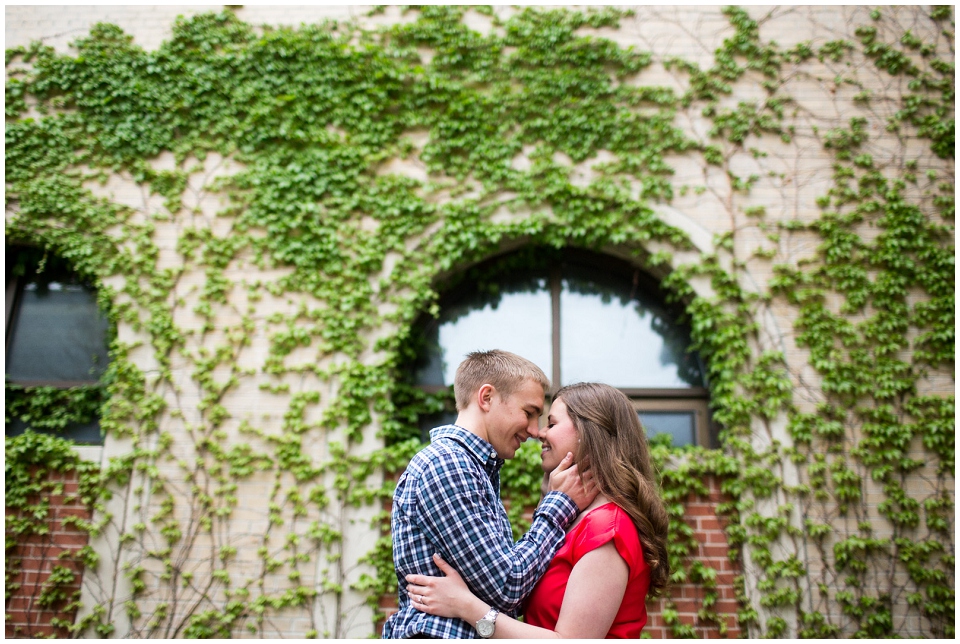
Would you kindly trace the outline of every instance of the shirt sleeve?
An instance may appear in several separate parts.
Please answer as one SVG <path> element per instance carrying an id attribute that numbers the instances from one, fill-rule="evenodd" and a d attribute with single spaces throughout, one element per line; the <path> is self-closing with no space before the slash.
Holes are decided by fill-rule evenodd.
<path id="1" fill-rule="evenodd" d="M 596 509 L 584 518 L 574 539 L 572 555 L 574 565 L 589 552 L 602 546 L 612 540 L 618 552 L 628 565 L 631 577 L 638 573 L 638 563 L 643 561 L 641 545 L 635 527 L 627 514 L 618 508 L 611 507 Z"/>
<path id="2" fill-rule="evenodd" d="M 458 571 L 472 591 L 481 599 L 503 611 L 514 612 L 533 589 L 564 540 L 566 524 L 576 516 L 578 508 L 568 496 L 558 492 L 549 493 L 536 511 L 531 529 L 515 544 L 505 522 L 496 518 L 504 512 L 498 498 L 495 506 L 491 506 L 492 487 L 484 471 L 466 457 L 454 453 L 434 462 L 434 466 L 426 469 L 418 482 L 417 497 L 420 527 L 433 544 L 438 544 L 439 554 Z"/>

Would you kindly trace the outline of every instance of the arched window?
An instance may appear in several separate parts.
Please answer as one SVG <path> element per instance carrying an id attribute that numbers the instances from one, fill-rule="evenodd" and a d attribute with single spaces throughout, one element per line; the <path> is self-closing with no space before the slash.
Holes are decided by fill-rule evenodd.
<path id="1" fill-rule="evenodd" d="M 98 417 L 80 408 L 97 409 L 102 398 L 100 379 L 108 364 L 108 320 L 99 309 L 94 288 L 56 255 L 35 247 L 6 246 L 6 379 L 8 394 L 6 436 L 17 435 L 29 428 L 35 431 L 56 433 L 79 443 L 96 444 L 102 443 Z M 69 390 L 76 394 L 67 410 L 49 392 L 64 392 Z M 52 409 L 49 413 L 42 409 L 40 403 L 25 401 L 25 397 L 42 391 Z M 18 393 L 11 404 L 9 393 Z M 51 430 L 55 425 L 60 431 Z"/>
<path id="2" fill-rule="evenodd" d="M 679 309 L 668 304 L 658 284 L 645 273 L 621 260 L 570 249 L 527 249 L 480 264 L 459 277 L 442 295 L 439 317 L 425 320 L 418 326 L 421 336 L 413 371 L 414 383 L 428 391 L 437 391 L 452 386 L 456 368 L 467 352 L 497 348 L 517 353 L 540 365 L 556 387 L 582 381 L 601 381 L 622 389 L 634 402 L 649 434 L 671 434 L 673 445 L 711 445 L 708 392 L 699 355 L 689 350 L 690 340 Z M 421 421 L 422 430 L 456 418 L 452 409 Z"/>

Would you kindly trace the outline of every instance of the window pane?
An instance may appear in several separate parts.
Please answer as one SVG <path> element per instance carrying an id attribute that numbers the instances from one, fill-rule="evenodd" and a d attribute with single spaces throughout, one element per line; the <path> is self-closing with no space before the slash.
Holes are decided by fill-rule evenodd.
<path id="1" fill-rule="evenodd" d="M 50 282 L 49 288 L 39 289 L 35 283 L 27 284 L 23 291 L 17 319 L 7 356 L 6 373 L 13 381 L 91 381 L 99 379 L 108 362 L 106 341 L 108 322 L 98 309 L 94 294 L 83 286 Z"/>
<path id="2" fill-rule="evenodd" d="M 672 446 L 692 445 L 695 441 L 695 413 L 691 411 L 652 411 L 648 412 L 637 412 L 648 436 L 652 437 L 658 434 L 668 434 L 672 436 Z"/>
<path id="3" fill-rule="evenodd" d="M 703 385 L 703 380 L 696 356 L 687 352 L 688 339 L 663 306 L 638 288 L 634 293 L 630 281 L 592 268 L 566 265 L 563 276 L 560 308 L 561 322 L 561 379 L 563 385 L 584 381 L 599 381 L 620 388 L 684 388 Z"/>
<path id="4" fill-rule="evenodd" d="M 484 292 L 475 292 L 454 303 L 445 305 L 438 320 L 426 329 L 426 347 L 416 374 L 416 382 L 421 385 L 452 385 L 457 367 L 469 351 L 499 349 L 512 352 L 531 360 L 549 376 L 552 369 L 550 293 L 545 278 L 532 277 L 500 284 L 500 289 Z"/>
<path id="5" fill-rule="evenodd" d="M 48 434 L 67 438 L 81 444 L 99 445 L 103 443 L 99 421 L 95 420 L 89 423 L 76 423 L 68 425 L 60 432 L 34 427 L 29 428 L 36 433 Z M 5 435 L 9 437 L 17 436 L 25 432 L 29 426 L 20 418 L 14 418 L 5 426 Z"/>

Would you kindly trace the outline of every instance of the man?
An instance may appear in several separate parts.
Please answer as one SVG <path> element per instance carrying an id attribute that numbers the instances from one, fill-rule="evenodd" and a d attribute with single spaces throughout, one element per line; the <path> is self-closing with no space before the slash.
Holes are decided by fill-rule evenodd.
<path id="1" fill-rule="evenodd" d="M 431 443 L 414 457 L 399 480 L 394 496 L 392 516 L 393 552 L 399 588 L 399 610 L 386 621 L 383 638 L 458 638 L 489 637 L 495 624 L 496 609 L 475 625 L 459 620 L 434 616 L 415 610 L 406 592 L 406 574 L 441 575 L 432 558 L 436 553 L 457 569 L 473 592 L 498 610 L 513 615 L 534 587 L 563 542 L 566 527 L 597 495 L 591 479 L 580 477 L 570 455 L 550 475 L 548 491 L 535 512 L 531 529 L 515 544 L 510 524 L 500 498 L 500 471 L 505 459 L 512 458 L 525 439 L 538 437 L 539 419 L 549 382 L 540 368 L 516 354 L 496 350 L 470 353 L 457 369 L 454 387 L 458 416 L 456 423 L 431 430 Z"/>

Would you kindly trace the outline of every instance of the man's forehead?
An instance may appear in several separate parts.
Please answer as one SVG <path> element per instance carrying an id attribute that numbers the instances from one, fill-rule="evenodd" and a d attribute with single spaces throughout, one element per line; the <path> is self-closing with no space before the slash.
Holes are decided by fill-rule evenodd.
<path id="1" fill-rule="evenodd" d="M 523 396 L 522 403 L 525 408 L 530 408 L 538 411 L 542 411 L 544 404 L 544 389 L 538 382 L 531 382 L 528 386 L 524 388 L 521 395 Z"/>
<path id="2" fill-rule="evenodd" d="M 521 385 L 511 394 L 503 396 L 504 400 L 512 398 L 523 408 L 534 406 L 538 409 L 542 409 L 544 404 L 545 391 L 542 385 L 538 382 L 534 380 L 528 380 Z"/>

